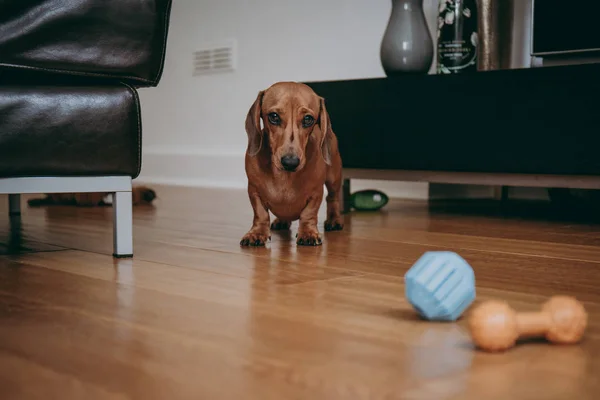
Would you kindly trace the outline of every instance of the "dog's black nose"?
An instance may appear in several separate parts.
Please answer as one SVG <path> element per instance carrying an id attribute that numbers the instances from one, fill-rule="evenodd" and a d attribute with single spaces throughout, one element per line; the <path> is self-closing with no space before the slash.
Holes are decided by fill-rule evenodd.
<path id="1" fill-rule="evenodd" d="M 286 155 L 281 158 L 281 163 L 284 168 L 289 171 L 292 171 L 296 169 L 300 163 L 300 159 L 297 156 L 293 155 Z"/>

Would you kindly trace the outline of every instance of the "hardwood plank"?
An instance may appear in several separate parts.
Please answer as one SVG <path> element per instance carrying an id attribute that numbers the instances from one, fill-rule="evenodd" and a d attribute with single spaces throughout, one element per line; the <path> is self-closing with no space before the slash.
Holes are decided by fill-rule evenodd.
<path id="1" fill-rule="evenodd" d="M 280 398 L 288 398 L 299 392 L 310 398 L 341 398 L 353 394 L 377 399 L 402 391 L 410 394 L 429 381 L 465 373 L 491 356 L 473 351 L 460 324 L 438 324 L 419 321 L 403 299 L 401 280 L 390 281 L 379 276 L 304 283 L 272 291 L 270 285 L 257 285 L 249 292 L 241 278 L 142 262 L 118 262 L 117 270 L 136 269 L 130 274 L 116 273 L 114 262 L 109 256 L 79 254 L 88 259 L 86 268 L 76 268 L 83 260 L 64 266 L 59 259 L 67 260 L 70 252 L 27 255 L 34 260 L 60 257 L 56 262 L 39 267 L 22 260 L 1 276 L 0 292 L 4 295 L 2 302 L 10 307 L 12 316 L 0 329 L 0 350 L 71 376 L 79 381 L 104 386 L 106 390 L 141 396 L 155 394 L 216 396 L 211 398 L 243 396 L 243 388 L 228 387 L 227 392 L 212 392 L 225 383 L 219 376 L 227 374 L 235 382 L 266 378 Z M 528 359 L 535 366 L 536 353 L 547 351 L 548 344 L 535 344 L 518 348 L 502 357 L 508 361 Z M 597 346 L 599 328 L 596 319 L 581 347 L 585 355 L 590 346 Z M 204 379 L 191 385 L 192 373 L 186 372 L 181 376 L 174 371 L 192 371 L 197 367 Z M 530 295 L 513 295 L 506 297 L 518 308 L 523 308 L 513 298 L 528 302 Z M 535 384 L 564 372 L 556 371 L 536 377 Z M 252 395 L 264 396 L 260 389 L 255 388 Z M 40 335 L 51 339 L 44 344 L 38 339 Z M 136 383 L 128 384 L 130 376 L 136 376 Z M 589 312 L 600 314 L 598 305 Z M 287 382 L 289 374 L 295 379 Z"/>
<path id="2" fill-rule="evenodd" d="M 20 311 L 17 322 L 31 319 L 36 324 L 21 327 L 11 319 L 0 330 L 0 350 L 76 377 L 79 381 L 105 385 L 106 390 L 141 396 L 156 394 L 218 396 L 243 395 L 242 391 L 210 392 L 219 386 L 218 374 L 241 380 L 266 376 L 270 382 L 293 387 L 291 392 L 278 387 L 280 399 L 290 396 L 298 390 L 313 398 L 343 398 L 350 393 L 379 398 L 406 390 L 408 394 L 430 379 L 441 379 L 468 371 L 477 360 L 490 357 L 473 351 L 464 332 L 455 325 L 427 323 L 418 320 L 401 296 L 401 283 L 361 277 L 300 284 L 270 293 L 268 284 L 244 291 L 244 280 L 230 276 L 186 270 L 200 276 L 194 279 L 169 267 L 141 263 L 129 277 L 117 276 L 110 256 L 88 255 L 90 262 L 85 269 L 76 269 L 74 264 L 64 267 L 59 261 L 41 268 L 22 261 L 23 266 L 2 275 L 0 293 L 11 292 L 14 297 L 1 299 L 14 311 Z M 536 352 L 547 350 L 547 344 L 522 346 L 506 355 L 508 361 L 535 357 Z M 199 369 L 206 378 L 190 387 L 191 374 L 178 375 L 174 371 Z M 592 344 L 597 345 L 599 328 L 596 322 L 581 347 L 584 351 Z M 68 257 L 68 251 L 54 254 L 36 254 L 25 257 L 34 259 Z M 133 375 L 144 385 L 129 385 L 127 377 Z M 40 335 L 50 339 L 44 344 L 36 339 Z M 150 376 L 163 383 L 149 385 Z M 252 307 L 248 310 L 246 294 L 250 296 Z M 293 383 L 286 380 L 288 373 L 295 376 Z M 59 332 L 70 332 L 62 341 L 54 338 L 65 336 Z M 178 276 L 170 283 L 165 276 Z M 402 375 L 406 380 L 392 382 Z M 22 342 L 36 342 L 21 347 Z M 536 382 L 548 377 L 539 375 Z M 312 297 L 317 303 L 306 303 Z M 594 316 L 600 312 L 596 305 Z M 116 279 L 118 286 L 110 284 Z"/>
<path id="3" fill-rule="evenodd" d="M 239 239 L 249 226 L 252 214 L 243 191 L 211 190 L 159 187 L 156 206 L 134 209 L 135 258 L 115 261 L 111 256 L 111 208 L 25 207 L 20 232 L 33 251 L 0 256 L 0 385 L 6 398 L 96 398 L 321 399 L 433 398 L 438 399 L 595 399 L 600 369 L 600 226 L 591 221 L 577 221 L 549 216 L 547 210 L 527 219 L 522 212 L 501 214 L 485 205 L 470 211 L 471 204 L 447 208 L 416 202 L 393 202 L 382 212 L 348 214 L 346 231 L 326 234 L 323 247 L 297 247 L 293 240 L 297 225 L 288 233 L 274 233 L 272 242 L 265 248 L 240 248 Z M 535 311 L 548 296 L 560 293 L 572 294 L 583 301 L 590 318 L 584 341 L 576 346 L 557 346 L 538 340 L 522 343 L 504 354 L 487 354 L 473 349 L 463 317 L 455 323 L 437 323 L 420 320 L 404 297 L 403 274 L 422 253 L 429 250 L 455 250 L 467 259 L 476 271 L 477 303 L 491 298 L 506 299 L 517 311 Z M 10 239 L 9 220 L 0 212 L 0 242 Z"/>
<path id="4" fill-rule="evenodd" d="M 44 345 L 50 350 L 41 352 L 42 343 L 18 347 L 21 355 L 38 363 L 51 363 L 53 368 L 76 376 L 83 381 L 106 382 L 109 390 L 123 390 L 125 376 L 132 374 L 137 365 L 157 368 L 155 378 L 176 393 L 181 395 L 181 384 L 194 378 L 188 372 L 171 385 L 171 369 L 208 371 L 200 381 L 194 380 L 195 393 L 202 396 L 217 395 L 209 392 L 226 383 L 224 379 L 242 381 L 249 378 L 268 378 L 273 390 L 280 385 L 276 398 L 294 397 L 296 390 L 312 393 L 318 398 L 341 398 L 344 390 L 363 392 L 371 390 L 367 375 L 370 369 L 389 382 L 399 373 L 413 375 L 395 361 L 397 354 L 390 352 L 385 340 L 356 332 L 347 333 L 344 324 L 361 325 L 360 319 L 352 316 L 364 306 L 362 299 L 356 297 L 352 306 L 347 302 L 335 302 L 335 293 L 313 304 L 307 303 L 302 291 L 312 292 L 302 284 L 297 290 L 285 285 L 281 290 L 281 296 L 272 297 L 269 290 L 258 289 L 259 297 L 251 296 L 251 309 L 243 295 L 220 291 L 234 281 L 236 288 L 243 280 L 221 275 L 203 274 L 203 278 L 190 281 L 191 286 L 183 288 L 161 284 L 159 279 L 152 280 L 161 290 L 135 289 L 128 313 L 115 312 L 118 305 L 122 310 L 126 296 L 105 280 L 93 279 L 31 266 L 19 270 L 19 286 L 11 305 L 26 304 L 25 308 L 41 309 L 46 315 L 20 316 L 20 320 L 34 319 L 36 332 L 19 329 L 18 324 L 12 323 L 10 330 L 0 327 L 0 350 L 15 349 L 19 343 L 33 341 L 39 335 L 57 338 L 56 325 L 73 332 L 66 342 L 52 340 Z M 129 336 L 143 341 L 133 354 L 128 354 L 123 346 Z M 382 390 L 401 389 L 413 383 L 409 380 L 381 388 Z M 57 356 L 67 350 L 68 345 L 82 355 Z M 365 362 L 351 365 L 350 361 L 364 352 Z M 84 360 L 107 366 L 99 372 Z M 46 292 L 42 289 L 51 283 L 57 284 L 56 291 Z M 3 275 L 2 294 L 12 280 Z M 400 352 L 402 347 L 397 335 L 390 335 Z M 129 362 L 121 366 L 115 363 L 129 355 Z M 25 299 L 36 293 L 34 304 L 27 304 Z M 243 396 L 243 390 L 224 394 Z M 139 273 L 150 273 L 148 264 Z M 243 398 L 262 398 L 254 393 Z M 111 342 L 123 336 L 116 346 Z M 174 308 L 173 295 L 179 300 Z M 166 293 L 177 290 L 177 295 Z"/>
<path id="5" fill-rule="evenodd" d="M 379 241 L 386 241 L 437 247 L 452 248 L 456 251 L 467 250 L 483 251 L 493 253 L 507 253 L 511 254 L 558 258 L 569 260 L 580 260 L 600 262 L 600 246 L 549 242 L 542 237 L 532 234 L 529 240 L 506 239 L 500 238 L 487 238 L 479 236 L 472 236 L 467 234 L 451 233 L 425 232 L 413 231 L 401 228 L 395 228 L 363 229 L 353 228 L 351 236 L 355 238 L 367 238 Z"/>
<path id="6" fill-rule="evenodd" d="M 38 364 L 30 360 L 0 350 L 1 363 L 0 361 L 0 384 L 4 397 L 10 399 L 64 399 L 66 395 L 70 398 L 105 399 L 127 399 L 127 396 L 114 393 L 94 383 L 82 381 L 64 373 L 59 372 L 42 364 Z M 5 379 L 8 375 L 11 379 Z"/>
<path id="7" fill-rule="evenodd" d="M 37 241 L 29 235 L 23 226 L 23 220 L 19 217 L 10 217 L 6 216 L 5 218 L 0 218 L 0 255 L 7 255 L 34 252 L 47 251 L 56 251 L 65 249 L 65 248 Z"/>
<path id="8" fill-rule="evenodd" d="M 347 231 L 326 236 L 350 235 L 357 238 L 420 244 L 432 246 L 491 251 L 559 257 L 576 260 L 592 258 L 600 263 L 600 246 L 597 246 L 600 235 L 590 236 L 590 232 L 600 232 L 600 225 L 593 223 L 588 224 L 497 218 L 484 216 L 463 218 L 459 215 L 429 214 L 427 207 L 413 201 L 394 201 L 384 213 L 355 213 L 348 217 Z M 170 242 L 178 238 L 185 239 L 177 243 L 212 249 L 219 249 L 237 244 L 250 225 L 251 213 L 244 192 L 235 190 L 202 191 L 203 202 L 189 202 L 189 198 L 198 196 L 197 191 L 179 188 L 175 190 L 161 189 L 159 198 L 164 207 L 137 208 L 134 214 L 136 225 L 136 243 L 140 242 L 141 237 L 158 237 L 164 242 Z M 49 207 L 45 209 L 27 209 L 23 224 L 33 239 L 40 242 L 56 244 L 65 247 L 111 254 L 111 208 L 79 209 L 75 214 L 69 207 Z M 80 225 L 81 218 L 85 218 L 88 229 L 83 230 L 75 237 L 70 233 Z M 290 240 L 288 236 L 274 235 L 273 241 Z M 34 229 L 38 225 L 43 226 L 44 230 Z M 324 218 L 324 206 L 319 213 Z M 559 230 L 563 232 L 560 236 L 554 237 Z M 515 238 L 522 233 L 526 238 Z M 584 231 L 583 235 L 578 234 L 579 229 Z M 294 225 L 292 236 L 297 231 Z M 526 231 L 524 225 L 530 226 Z"/>
<path id="9" fill-rule="evenodd" d="M 478 286 L 551 295 L 555 293 L 579 294 L 582 298 L 600 300 L 600 293 L 597 289 L 597 281 L 589 278 L 600 276 L 600 266 L 596 260 L 590 261 L 573 260 L 566 258 L 555 258 L 548 256 L 533 256 L 507 252 L 492 252 L 464 250 L 459 247 L 433 247 L 420 245 L 357 239 L 332 235 L 323 248 L 315 251 L 296 248 L 292 243 L 274 243 L 270 249 L 247 250 L 225 245 L 215 246 L 219 250 L 233 254 L 245 254 L 257 259 L 269 260 L 275 266 L 278 260 L 285 262 L 297 262 L 327 268 L 344 269 L 356 274 L 373 273 L 401 277 L 426 250 L 454 250 L 463 256 L 475 270 Z M 170 245 L 163 243 L 140 247 L 138 258 L 149 260 L 154 259 L 169 263 L 179 263 L 183 258 L 178 256 L 175 262 L 172 254 L 186 254 L 188 258 L 195 254 L 199 258 L 211 253 L 194 247 L 195 243 L 183 239 L 189 246 Z M 170 236 L 177 244 L 180 240 Z M 587 253 L 582 253 L 579 258 L 583 258 Z M 538 285 L 541 280 L 544 284 Z"/>

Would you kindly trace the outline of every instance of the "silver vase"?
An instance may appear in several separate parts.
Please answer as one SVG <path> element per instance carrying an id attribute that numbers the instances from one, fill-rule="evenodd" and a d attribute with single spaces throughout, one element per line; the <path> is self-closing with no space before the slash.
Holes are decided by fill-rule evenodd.
<path id="1" fill-rule="evenodd" d="M 392 0 L 392 8 L 389 20 L 380 47 L 380 58 L 382 66 L 387 76 L 415 73 L 427 74 L 430 69 L 434 55 L 433 41 L 427 23 L 423 9 L 423 0 Z"/>

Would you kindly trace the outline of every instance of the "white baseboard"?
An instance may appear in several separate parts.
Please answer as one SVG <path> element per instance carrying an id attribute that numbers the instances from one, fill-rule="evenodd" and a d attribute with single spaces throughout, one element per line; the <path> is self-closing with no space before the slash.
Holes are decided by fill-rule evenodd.
<path id="1" fill-rule="evenodd" d="M 357 179 L 351 181 L 351 191 L 354 192 L 367 189 L 374 189 L 379 190 L 387 194 L 391 198 L 417 200 L 427 200 L 428 196 L 429 184 L 424 182 L 408 182 L 396 181 L 374 180 L 367 180 Z"/>
<path id="2" fill-rule="evenodd" d="M 218 150 L 210 151 L 194 149 L 179 148 L 148 147 L 144 149 L 142 170 L 140 176 L 136 179 L 136 183 L 170 185 L 196 187 L 206 187 L 240 189 L 245 189 L 247 182 L 244 166 L 244 153 Z M 419 199 L 428 199 L 428 184 L 417 182 L 374 181 L 368 180 L 352 180 L 352 191 L 367 189 L 377 189 L 382 191 L 392 198 Z"/>
<path id="3" fill-rule="evenodd" d="M 244 169 L 244 153 L 217 151 L 209 151 L 193 149 L 166 149 L 150 147 L 144 150 L 141 174 L 135 181 L 146 184 L 160 184 L 195 187 L 211 187 L 241 189 L 246 188 L 246 177 Z"/>
<path id="4" fill-rule="evenodd" d="M 142 170 L 140 176 L 136 179 L 136 183 L 170 185 L 194 187 L 245 189 L 247 182 L 244 167 L 244 152 L 216 150 L 210 151 L 191 148 L 150 147 L 144 149 Z M 423 182 L 410 182 L 379 180 L 357 180 L 352 181 L 351 190 L 375 189 L 383 191 L 391 198 L 411 199 L 418 200 L 449 198 L 488 198 L 493 197 L 493 190 L 491 186 L 433 184 Z M 510 193 L 511 198 L 520 198 L 539 199 L 546 198 L 545 190 L 540 188 L 511 188 Z"/>

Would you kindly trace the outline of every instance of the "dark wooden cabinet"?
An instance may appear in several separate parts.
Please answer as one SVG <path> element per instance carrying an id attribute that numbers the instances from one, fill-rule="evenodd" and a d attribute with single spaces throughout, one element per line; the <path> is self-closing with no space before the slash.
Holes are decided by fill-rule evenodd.
<path id="1" fill-rule="evenodd" d="M 317 93 L 325 98 L 334 130 L 339 138 L 340 148 L 345 167 L 355 169 L 404 170 L 521 174 L 600 175 L 600 63 L 566 66 L 482 72 L 460 75 L 430 75 L 338 81 L 307 82 Z"/>

